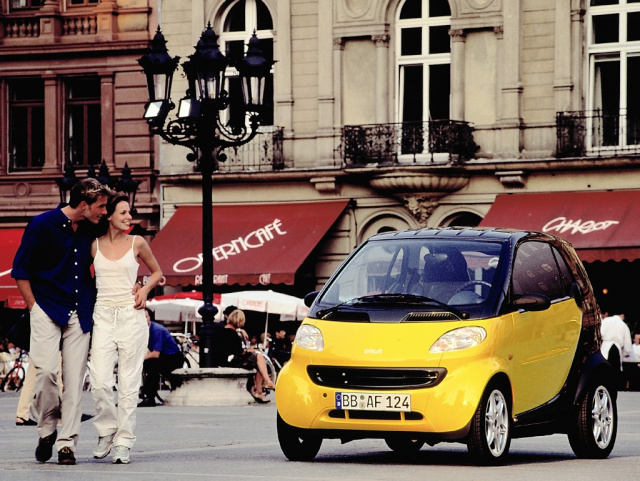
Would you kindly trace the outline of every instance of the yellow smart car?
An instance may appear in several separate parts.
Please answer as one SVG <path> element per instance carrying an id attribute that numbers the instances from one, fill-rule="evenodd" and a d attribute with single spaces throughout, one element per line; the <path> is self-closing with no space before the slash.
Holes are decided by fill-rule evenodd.
<path id="1" fill-rule="evenodd" d="M 409 452 L 444 441 L 465 443 L 477 464 L 498 464 L 506 458 L 512 438 L 565 432 L 577 457 L 606 458 L 613 449 L 617 428 L 615 372 L 601 354 L 600 315 L 589 280 L 572 246 L 557 237 L 539 233 L 487 228 L 445 228 L 386 233 L 371 237 L 346 260 L 321 291 L 307 296 L 310 311 L 297 333 L 291 359 L 281 370 L 276 391 L 278 440 L 284 455 L 291 460 L 311 460 L 316 456 L 324 438 L 338 438 L 344 442 L 364 438 L 383 438 L 393 451 Z"/>

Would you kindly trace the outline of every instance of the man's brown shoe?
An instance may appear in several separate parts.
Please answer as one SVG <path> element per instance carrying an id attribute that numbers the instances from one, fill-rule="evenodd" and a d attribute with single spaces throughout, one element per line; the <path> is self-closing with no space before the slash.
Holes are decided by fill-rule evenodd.
<path id="1" fill-rule="evenodd" d="M 58 465 L 75 465 L 76 461 L 74 453 L 69 447 L 63 447 L 58 453 Z"/>
<path id="2" fill-rule="evenodd" d="M 42 463 L 46 462 L 51 458 L 52 454 L 52 449 L 55 442 L 57 438 L 57 431 L 54 431 L 53 433 L 40 439 L 37 447 L 35 453 L 36 460 Z"/>

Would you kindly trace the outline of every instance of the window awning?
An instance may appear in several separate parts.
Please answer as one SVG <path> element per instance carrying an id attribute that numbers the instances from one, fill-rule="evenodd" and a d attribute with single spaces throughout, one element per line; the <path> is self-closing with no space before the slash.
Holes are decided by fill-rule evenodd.
<path id="1" fill-rule="evenodd" d="M 213 237 L 214 283 L 218 285 L 293 284 L 296 272 L 317 244 L 344 210 L 347 201 L 326 201 L 326 202 L 254 204 L 213 206 Z M 176 212 L 151 242 L 151 248 L 162 269 L 164 278 L 160 285 L 202 285 L 202 206 L 179 206 Z M 143 275 L 149 272 L 141 266 L 139 274 Z"/>
<path id="2" fill-rule="evenodd" d="M 13 302 L 21 300 L 21 296 L 16 286 L 15 280 L 11 278 L 11 271 L 14 258 L 21 241 L 24 229 L 0 229 L 0 303 L 10 300 Z"/>
<path id="3" fill-rule="evenodd" d="M 563 238 L 572 243 L 582 260 L 586 262 L 601 261 L 615 261 L 640 259 L 640 190 L 610 191 L 501 194 L 497 196 L 492 206 L 480 225 L 488 227 L 502 227 L 537 231 L 553 234 Z"/>

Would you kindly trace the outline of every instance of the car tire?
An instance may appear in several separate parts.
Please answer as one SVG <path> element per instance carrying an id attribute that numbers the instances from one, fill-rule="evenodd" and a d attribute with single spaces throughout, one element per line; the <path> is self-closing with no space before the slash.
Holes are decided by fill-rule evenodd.
<path id="1" fill-rule="evenodd" d="M 421 449 L 424 444 L 424 440 L 405 438 L 391 437 L 385 439 L 385 442 L 389 448 L 393 451 L 397 453 L 404 454 L 412 454 L 416 453 Z"/>
<path id="2" fill-rule="evenodd" d="M 294 427 L 286 423 L 278 413 L 277 416 L 277 433 L 279 444 L 284 455 L 291 461 L 311 461 L 318 453 L 322 443 L 322 438 L 314 435 L 304 429 Z"/>
<path id="3" fill-rule="evenodd" d="M 616 398 L 603 383 L 594 383 L 586 392 L 580 402 L 574 426 L 570 428 L 568 437 L 572 449 L 579 458 L 601 459 L 606 458 L 611 452 L 614 446 L 617 434 L 617 427 L 618 423 Z"/>
<path id="4" fill-rule="evenodd" d="M 511 424 L 508 401 L 502 390 L 497 387 L 492 387 L 486 391 L 473 417 L 467 441 L 467 447 L 473 462 L 480 465 L 495 465 L 503 463 L 508 454 L 511 440 Z"/>

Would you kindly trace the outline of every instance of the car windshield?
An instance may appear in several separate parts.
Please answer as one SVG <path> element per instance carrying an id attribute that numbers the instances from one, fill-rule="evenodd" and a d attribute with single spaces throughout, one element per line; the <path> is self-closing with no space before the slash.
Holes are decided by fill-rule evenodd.
<path id="1" fill-rule="evenodd" d="M 401 319 L 406 313 L 420 311 L 444 311 L 462 319 L 489 313 L 499 292 L 504 284 L 504 276 L 499 276 L 501 258 L 508 257 L 507 244 L 496 241 L 466 240 L 428 238 L 428 239 L 384 237 L 369 241 L 348 260 L 316 300 L 315 314 L 320 318 L 339 311 L 345 312 L 344 319 L 351 318 L 359 311 L 367 311 L 366 321 Z M 397 315 L 389 316 L 389 310 L 402 311 Z"/>

